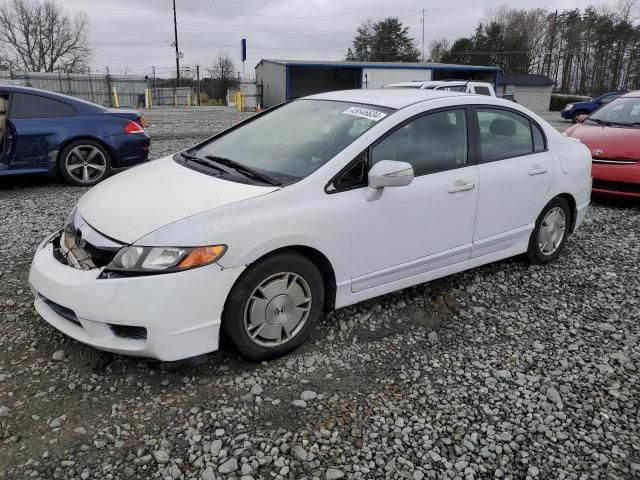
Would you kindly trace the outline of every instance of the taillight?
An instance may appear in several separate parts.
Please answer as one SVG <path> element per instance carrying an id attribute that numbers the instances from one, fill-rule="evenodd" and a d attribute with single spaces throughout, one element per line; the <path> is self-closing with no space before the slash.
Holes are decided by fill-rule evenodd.
<path id="1" fill-rule="evenodd" d="M 125 126 L 124 130 L 126 134 L 144 133 L 144 128 L 139 124 L 133 121 L 131 121 Z"/>

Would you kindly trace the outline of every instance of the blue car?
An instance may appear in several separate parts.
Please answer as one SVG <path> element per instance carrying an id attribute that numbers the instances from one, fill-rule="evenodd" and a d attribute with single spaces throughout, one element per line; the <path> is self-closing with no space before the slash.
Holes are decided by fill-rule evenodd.
<path id="1" fill-rule="evenodd" d="M 584 114 L 590 114 L 604 105 L 614 100 L 626 92 L 621 91 L 617 92 L 610 92 L 589 101 L 587 101 L 567 104 L 561 112 L 562 119 L 570 120 L 575 124 L 578 116 Z"/>
<path id="2" fill-rule="evenodd" d="M 59 176 L 68 183 L 77 186 L 91 186 L 105 179 L 116 169 L 132 166 L 148 160 L 150 139 L 146 133 L 144 116 L 140 112 L 106 108 L 95 104 L 64 95 L 26 87 L 0 83 L 0 177 L 9 175 L 40 174 Z"/>

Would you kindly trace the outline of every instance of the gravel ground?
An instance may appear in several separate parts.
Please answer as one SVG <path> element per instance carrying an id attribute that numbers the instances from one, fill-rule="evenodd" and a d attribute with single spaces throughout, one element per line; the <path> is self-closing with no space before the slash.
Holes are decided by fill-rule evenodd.
<path id="1" fill-rule="evenodd" d="M 39 179 L 0 184 L 0 355 L 0 478 L 15 479 L 294 479 L 385 478 L 416 479 L 626 479 L 640 477 L 640 266 L 640 205 L 596 201 L 582 229 L 572 237 L 559 261 L 547 267 L 531 267 L 513 258 L 325 315 L 309 343 L 286 358 L 266 363 L 249 363 L 227 349 L 212 355 L 204 366 L 175 372 L 156 371 L 137 358 L 117 357 L 105 367 L 105 356 L 56 332 L 34 313 L 26 280 L 34 242 L 61 225 L 82 190 Z M 149 114 L 155 158 L 189 145 L 244 116 L 213 109 L 190 112 L 169 109 Z"/>

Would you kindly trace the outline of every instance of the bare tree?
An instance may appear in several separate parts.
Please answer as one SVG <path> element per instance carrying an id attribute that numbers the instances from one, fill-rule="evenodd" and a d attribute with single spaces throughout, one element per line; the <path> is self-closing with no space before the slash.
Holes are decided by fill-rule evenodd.
<path id="1" fill-rule="evenodd" d="M 211 85 L 215 84 L 219 93 L 218 97 L 215 92 L 212 91 L 212 97 L 217 98 L 222 98 L 226 97 L 227 90 L 236 83 L 235 66 L 229 55 L 226 53 L 219 53 L 212 65 L 208 70 L 213 81 Z"/>
<path id="2" fill-rule="evenodd" d="M 14 68 L 37 72 L 48 72 L 59 71 L 68 72 L 85 71 L 92 52 L 87 42 L 86 33 L 88 22 L 86 14 L 80 13 L 73 17 L 63 11 L 62 7 L 53 0 L 46 0 L 39 2 L 32 0 L 6 0 L 0 7 L 0 46 L 6 49 L 8 64 Z"/>
<path id="3" fill-rule="evenodd" d="M 442 61 L 443 56 L 450 50 L 451 46 L 449 42 L 445 37 L 440 39 L 436 39 L 431 42 L 429 46 L 429 61 L 438 63 Z"/>

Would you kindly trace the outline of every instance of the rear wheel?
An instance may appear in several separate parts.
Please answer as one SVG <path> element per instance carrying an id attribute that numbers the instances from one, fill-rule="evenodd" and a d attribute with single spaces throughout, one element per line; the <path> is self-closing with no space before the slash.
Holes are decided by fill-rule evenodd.
<path id="1" fill-rule="evenodd" d="M 294 253 L 283 253 L 269 257 L 250 267 L 237 282 L 227 300 L 224 310 L 222 328 L 240 353 L 251 360 L 263 360 L 281 356 L 300 346 L 310 335 L 322 311 L 324 296 L 324 286 L 321 274 L 317 268 L 307 257 Z"/>
<path id="2" fill-rule="evenodd" d="M 546 264 L 556 259 L 560 254 L 567 240 L 570 226 L 570 210 L 568 202 L 561 197 L 557 197 L 548 204 L 540 215 L 536 222 L 536 226 L 531 236 L 527 253 L 528 260 L 533 264 Z"/>
<path id="3" fill-rule="evenodd" d="M 79 186 L 90 186 L 94 185 L 108 177 L 110 173 L 111 161 L 109 153 L 103 146 L 96 142 L 89 140 L 79 140 L 72 143 L 65 147 L 61 153 L 59 159 L 59 166 L 61 175 L 66 182 L 72 185 Z"/>

